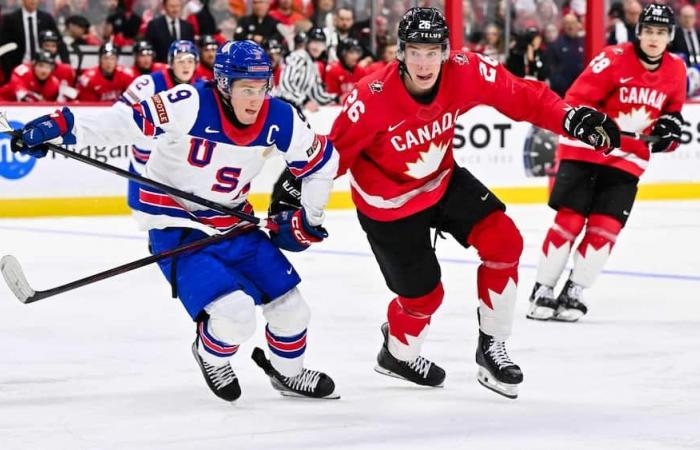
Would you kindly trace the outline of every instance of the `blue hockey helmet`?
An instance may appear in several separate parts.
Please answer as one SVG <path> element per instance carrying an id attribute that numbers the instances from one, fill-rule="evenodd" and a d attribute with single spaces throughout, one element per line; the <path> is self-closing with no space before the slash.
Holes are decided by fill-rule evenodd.
<path id="1" fill-rule="evenodd" d="M 269 82 L 273 73 L 272 64 L 267 54 L 261 46 L 252 41 L 228 41 L 217 50 L 213 69 L 215 81 L 220 92 L 227 98 L 230 94 L 230 89 L 233 82 L 237 79 L 249 79 L 266 80 Z"/>
<path id="2" fill-rule="evenodd" d="M 180 54 L 192 54 L 195 58 L 196 63 L 199 59 L 199 52 L 196 46 L 192 41 L 184 40 L 175 40 L 170 46 L 168 52 L 168 64 L 171 66 L 176 56 Z"/>

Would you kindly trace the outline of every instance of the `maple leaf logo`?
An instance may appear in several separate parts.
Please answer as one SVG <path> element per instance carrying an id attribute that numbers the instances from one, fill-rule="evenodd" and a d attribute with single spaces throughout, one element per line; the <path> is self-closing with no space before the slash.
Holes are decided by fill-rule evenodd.
<path id="1" fill-rule="evenodd" d="M 407 167 L 406 174 L 416 179 L 420 179 L 432 174 L 436 171 L 444 157 L 448 147 L 447 143 L 440 143 L 436 145 L 434 142 L 431 142 L 428 150 L 424 152 L 420 152 L 417 160 L 413 163 L 409 162 L 406 163 Z"/>
<path id="2" fill-rule="evenodd" d="M 642 107 L 632 109 L 629 113 L 620 112 L 616 120 L 621 130 L 631 132 L 641 132 L 650 126 L 653 121 L 645 107 L 641 106 Z"/>

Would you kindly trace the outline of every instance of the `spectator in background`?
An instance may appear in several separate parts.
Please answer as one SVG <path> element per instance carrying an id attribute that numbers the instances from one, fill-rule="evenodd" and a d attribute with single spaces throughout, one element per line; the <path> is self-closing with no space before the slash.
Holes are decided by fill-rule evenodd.
<path id="1" fill-rule="evenodd" d="M 636 41 L 637 39 L 635 29 L 642 11 L 642 7 L 639 1 L 635 0 L 625 0 L 623 7 L 624 16 L 622 20 L 617 20 L 614 25 L 612 31 L 608 34 L 607 43 L 610 45 L 618 44 L 630 41 Z"/>
<path id="2" fill-rule="evenodd" d="M 537 28 L 531 27 L 521 34 L 515 36 L 514 42 L 505 64 L 507 69 L 516 76 L 523 78 L 541 81 L 545 81 L 549 74 L 549 68 L 545 61 L 544 52 L 542 48 L 542 36 Z"/>
<path id="3" fill-rule="evenodd" d="M 544 29 L 543 35 L 544 39 L 544 43 L 545 49 L 551 44 L 556 41 L 559 36 L 559 29 L 557 25 L 553 24 L 547 24 Z"/>
<path id="4" fill-rule="evenodd" d="M 323 29 L 330 29 L 333 27 L 334 17 L 334 8 L 335 10 L 334 0 L 318 0 L 318 4 L 314 13 L 311 17 L 312 22 L 314 27 L 317 27 Z"/>
<path id="5" fill-rule="evenodd" d="M 550 24 L 559 25 L 559 12 L 557 6 L 553 0 L 540 0 L 536 6 L 536 16 L 538 23 L 538 27 L 543 30 L 546 25 Z"/>
<path id="6" fill-rule="evenodd" d="M 133 49 L 134 64 L 131 69 L 132 73 L 136 77 L 160 71 L 168 67 L 163 63 L 154 62 L 154 51 L 151 44 L 144 40 L 139 40 L 134 44 Z"/>
<path id="7" fill-rule="evenodd" d="M 89 45 L 98 46 L 102 43 L 96 36 L 90 33 L 90 23 L 84 16 L 72 15 L 67 18 L 65 22 L 67 36 L 69 39 L 69 45 L 74 52 L 77 52 L 77 47 L 81 45 Z"/>
<path id="8" fill-rule="evenodd" d="M 9 78 L 14 68 L 24 62 L 33 61 L 39 46 L 39 33 L 45 30 L 51 30 L 59 34 L 55 21 L 51 15 L 38 9 L 39 0 L 22 0 L 21 7 L 3 17 L 0 29 L 0 46 L 12 42 L 17 43 L 17 49 L 2 56 L 0 62 L 5 79 Z M 69 63 L 69 56 L 65 43 L 59 42 L 59 54 L 63 62 Z"/>
<path id="9" fill-rule="evenodd" d="M 556 41 L 547 47 L 547 61 L 550 67 L 550 71 L 549 80 L 551 89 L 563 98 L 568 89 L 584 69 L 584 40 L 580 33 L 581 25 L 576 15 L 572 13 L 565 15 L 562 21 L 562 33 Z"/>
<path id="10" fill-rule="evenodd" d="M 271 17 L 269 13 L 270 7 L 270 0 L 252 0 L 252 14 L 244 17 L 239 20 L 237 29 L 234 35 L 234 40 L 251 40 L 259 44 L 271 39 L 281 41 L 282 38 L 278 30 L 279 21 Z"/>
<path id="11" fill-rule="evenodd" d="M 201 0 L 201 8 L 195 13 L 188 16 L 187 20 L 193 27 L 195 36 L 210 35 L 214 37 L 219 44 L 223 44 L 226 40 L 220 34 L 220 30 L 217 23 L 217 20 L 212 12 L 210 8 L 210 0 Z"/>
<path id="12" fill-rule="evenodd" d="M 294 26 L 298 22 L 308 18 L 298 11 L 294 10 L 292 0 L 278 0 L 276 8 L 272 9 L 269 13 L 271 17 L 286 26 Z"/>
<path id="13" fill-rule="evenodd" d="M 381 51 L 381 60 L 378 61 L 371 64 L 367 67 L 367 73 L 373 73 L 384 69 L 387 65 L 396 60 L 397 51 L 398 49 L 397 42 L 395 38 L 389 38 Z"/>
<path id="14" fill-rule="evenodd" d="M 108 4 L 109 12 L 104 27 L 103 34 L 105 41 L 109 40 L 119 47 L 129 45 L 133 45 L 139 33 L 142 20 L 140 16 L 132 11 L 133 5 L 133 0 L 109 0 Z"/>
<path id="15" fill-rule="evenodd" d="M 194 41 L 194 28 L 190 23 L 180 18 L 182 11 L 182 0 L 163 0 L 163 6 L 165 15 L 152 20 L 148 24 L 146 30 L 145 37 L 154 47 L 156 61 L 165 63 L 167 60 L 169 45 L 176 40 L 185 40 Z"/>
<path id="16" fill-rule="evenodd" d="M 263 46 L 271 61 L 273 70 L 272 85 L 272 96 L 278 96 L 278 91 L 282 72 L 286 46 L 282 42 L 275 39 L 271 39 L 264 42 Z"/>
<path id="17" fill-rule="evenodd" d="M 29 102 L 48 101 L 56 101 L 59 94 L 60 81 L 53 75 L 55 64 L 55 59 L 53 55 L 45 50 L 36 50 L 34 59 L 32 63 L 25 63 L 20 65 L 14 69 L 9 82 L 0 89 L 0 100 L 9 101 Z"/>
<path id="18" fill-rule="evenodd" d="M 363 49 L 358 40 L 354 38 L 346 38 L 340 42 L 338 48 L 339 56 L 339 60 L 329 64 L 324 79 L 328 93 L 337 95 L 340 103 L 342 104 L 345 98 L 352 90 L 357 82 L 368 73 L 359 63 L 363 53 Z"/>
<path id="19" fill-rule="evenodd" d="M 476 51 L 492 58 L 501 63 L 505 62 L 506 57 L 505 52 L 504 36 L 501 27 L 494 23 L 489 23 L 484 30 L 482 42 L 476 47 Z"/>
<path id="20" fill-rule="evenodd" d="M 118 64 L 118 48 L 108 42 L 101 46 L 99 52 L 99 61 L 97 66 L 89 69 L 79 77 L 78 100 L 82 101 L 101 102 L 113 102 L 117 100 L 126 89 L 134 78 L 134 74 L 129 70 L 124 68 Z"/>
<path id="21" fill-rule="evenodd" d="M 685 5 L 680 9 L 678 26 L 675 32 L 674 38 L 670 46 L 670 50 L 674 53 L 678 53 L 683 55 L 688 66 L 692 66 L 700 63 L 700 43 L 697 25 L 697 13 L 695 9 L 692 5 Z"/>
<path id="22" fill-rule="evenodd" d="M 199 51 L 199 62 L 194 74 L 194 80 L 201 80 L 212 81 L 214 80 L 213 69 L 216 54 L 219 44 L 213 36 L 209 35 L 202 35 L 197 39 L 197 44 Z"/>

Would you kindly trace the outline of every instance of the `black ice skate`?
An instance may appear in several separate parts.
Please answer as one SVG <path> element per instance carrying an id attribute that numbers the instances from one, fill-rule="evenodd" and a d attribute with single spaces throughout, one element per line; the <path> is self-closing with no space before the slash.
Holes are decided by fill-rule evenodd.
<path id="1" fill-rule="evenodd" d="M 324 399 L 338 399 L 341 397 L 334 392 L 335 385 L 332 379 L 324 373 L 304 368 L 301 373 L 293 377 L 286 377 L 281 374 L 272 366 L 271 362 L 267 359 L 263 350 L 256 346 L 251 356 L 258 366 L 262 368 L 269 377 L 273 388 L 279 391 L 281 395 L 285 396 Z"/>
<path id="2" fill-rule="evenodd" d="M 495 340 L 494 338 L 484 333 L 480 329 L 479 336 L 479 341 L 476 353 L 476 361 L 479 366 L 478 375 L 478 381 L 485 387 L 506 397 L 513 399 L 517 398 L 518 394 L 518 386 L 523 380 L 523 375 L 519 366 L 512 362 L 507 354 L 504 341 Z"/>
<path id="3" fill-rule="evenodd" d="M 558 303 L 554 297 L 553 288 L 536 282 L 530 297 L 530 305 L 526 317 L 530 319 L 546 321 L 552 319 L 557 309 Z"/>
<path id="4" fill-rule="evenodd" d="M 240 386 L 236 375 L 228 362 L 224 365 L 220 366 L 215 366 L 210 364 L 202 359 L 197 350 L 198 342 L 198 337 L 192 345 L 192 352 L 201 370 L 207 384 L 214 394 L 220 398 L 227 401 L 232 402 L 239 398 L 241 394 Z"/>
<path id="5" fill-rule="evenodd" d="M 583 302 L 583 294 L 582 296 L 583 287 L 568 279 L 557 300 L 558 307 L 553 318 L 554 320 L 570 322 L 578 321 L 581 317 L 587 313 L 587 307 Z"/>
<path id="6" fill-rule="evenodd" d="M 430 361 L 420 356 L 409 362 L 398 360 L 390 353 L 387 346 L 388 338 L 388 323 L 384 323 L 381 328 L 384 339 L 383 345 L 377 357 L 377 366 L 375 366 L 375 371 L 381 374 L 403 379 L 421 385 L 435 387 L 442 387 L 446 375 L 444 370 Z"/>

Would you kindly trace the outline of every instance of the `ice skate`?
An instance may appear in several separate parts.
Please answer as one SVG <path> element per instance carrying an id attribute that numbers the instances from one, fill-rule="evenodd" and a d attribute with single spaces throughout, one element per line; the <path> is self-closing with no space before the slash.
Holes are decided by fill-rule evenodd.
<path id="1" fill-rule="evenodd" d="M 547 286 L 536 282 L 530 297 L 530 305 L 526 317 L 530 319 L 546 321 L 552 319 L 557 309 L 558 304 L 556 298 L 555 300 L 552 287 Z"/>
<path id="2" fill-rule="evenodd" d="M 445 377 L 445 371 L 434 363 L 420 356 L 409 362 L 398 360 L 390 353 L 387 346 L 388 336 L 388 323 L 384 323 L 381 328 L 384 339 L 382 347 L 377 357 L 377 366 L 375 366 L 375 371 L 381 374 L 406 380 L 421 385 L 435 387 L 442 387 Z"/>
<path id="3" fill-rule="evenodd" d="M 201 370 L 207 384 L 214 394 L 220 398 L 226 401 L 232 402 L 239 398 L 241 394 L 240 386 L 236 375 L 228 362 L 220 366 L 215 366 L 203 360 L 199 354 L 197 349 L 198 345 L 198 337 L 192 345 L 192 352 Z"/>
<path id="4" fill-rule="evenodd" d="M 512 362 L 507 354 L 504 341 L 495 340 L 494 338 L 480 331 L 479 334 L 479 341 L 476 353 L 476 361 L 479 366 L 478 375 L 477 375 L 479 383 L 485 387 L 506 397 L 513 399 L 518 398 L 518 386 L 523 380 L 523 375 L 519 366 Z"/>
<path id="5" fill-rule="evenodd" d="M 570 280 L 568 280 L 557 299 L 558 307 L 553 317 L 554 320 L 569 322 L 573 322 L 578 321 L 581 317 L 587 313 L 587 307 L 583 301 L 582 290 L 583 292 L 583 287 Z"/>
<path id="6" fill-rule="evenodd" d="M 258 366 L 262 368 L 269 377 L 273 388 L 280 392 L 282 396 L 313 398 L 320 399 L 340 399 L 339 395 L 335 393 L 335 385 L 332 379 L 325 373 L 304 368 L 299 374 L 293 377 L 285 377 L 277 371 L 266 357 L 262 349 L 256 347 L 251 356 Z"/>

